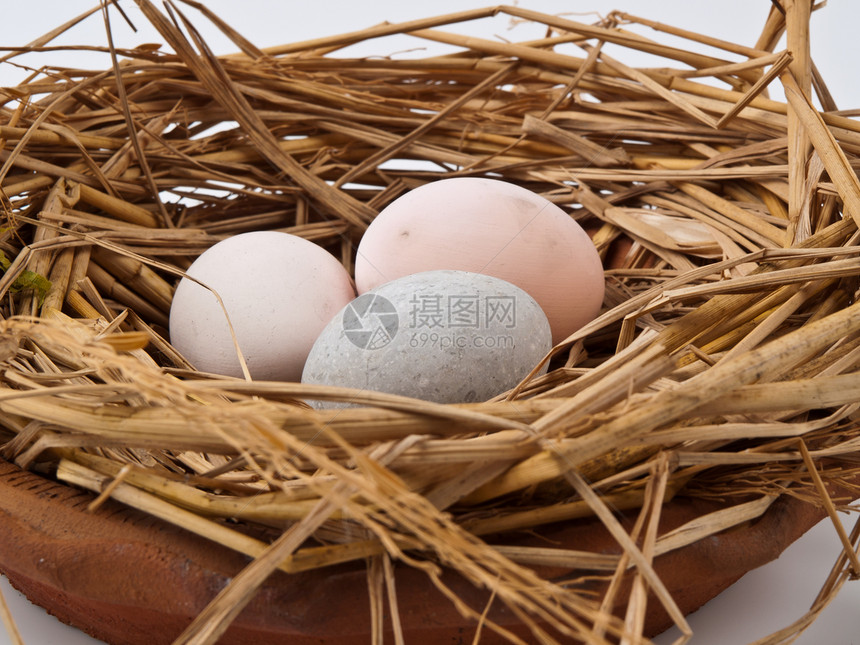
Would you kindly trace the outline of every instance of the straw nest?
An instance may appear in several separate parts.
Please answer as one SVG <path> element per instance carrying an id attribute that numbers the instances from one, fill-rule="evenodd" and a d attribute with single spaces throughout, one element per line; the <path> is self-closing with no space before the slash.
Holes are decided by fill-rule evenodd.
<path id="1" fill-rule="evenodd" d="M 171 47 L 114 51 L 112 68 L 96 72 L 51 66 L 2 94 L 3 250 L 0 425 L 4 457 L 103 493 L 256 558 L 188 629 L 183 642 L 211 642 L 275 568 L 295 571 L 369 557 L 374 613 L 397 604 L 391 560 L 421 568 L 440 588 L 439 565 L 452 568 L 512 608 L 541 636 L 539 624 L 595 643 L 640 629 L 646 596 L 631 593 L 626 622 L 607 616 L 605 603 L 534 575 L 527 563 L 558 563 L 615 580 L 631 567 L 637 586 L 650 589 L 683 631 L 689 627 L 651 567 L 655 556 L 759 517 L 780 494 L 796 495 L 834 509 L 847 507 L 857 471 L 860 329 L 856 216 L 860 218 L 860 124 L 835 109 L 808 53 L 809 2 L 775 6 L 755 47 L 725 42 L 618 13 L 593 26 L 509 6 L 392 25 L 261 51 L 199 7 L 232 38 L 241 53 L 215 58 L 176 5 L 167 14 L 142 0 L 137 3 Z M 227 235 L 272 228 L 311 239 L 352 266 L 355 245 L 376 213 L 400 194 L 429 180 L 462 175 L 500 177 L 547 196 L 589 230 L 606 266 L 607 294 L 602 315 L 552 350 L 550 371 L 491 401 L 457 406 L 291 383 L 234 380 L 197 372 L 170 346 L 165 327 L 173 288 L 194 257 Z M 622 555 L 599 557 L 568 548 L 506 548 L 504 534 L 594 514 L 622 546 Z M 457 54 L 412 59 L 336 57 L 342 46 L 394 32 L 457 45 Z M 444 26 L 500 13 L 546 25 L 545 39 L 507 44 L 454 34 Z M 662 502 L 678 495 L 727 500 L 727 510 L 703 516 L 667 536 L 656 533 Z M 602 51 L 605 42 L 662 56 L 664 68 L 636 69 Z M 825 603 L 856 564 L 846 537 L 846 553 L 820 596 Z M 309 396 L 356 401 L 360 406 L 336 412 L 310 410 L 299 401 Z M 713 56 L 659 43 L 667 33 L 712 47 Z M 631 533 L 614 518 L 613 509 L 642 509 Z M 655 40 L 634 34 L 628 24 L 651 26 Z M 767 98 L 774 82 L 783 86 L 786 102 Z M 786 32 L 788 51 L 772 51 Z M 50 45 L 51 33 L 29 49 Z"/>

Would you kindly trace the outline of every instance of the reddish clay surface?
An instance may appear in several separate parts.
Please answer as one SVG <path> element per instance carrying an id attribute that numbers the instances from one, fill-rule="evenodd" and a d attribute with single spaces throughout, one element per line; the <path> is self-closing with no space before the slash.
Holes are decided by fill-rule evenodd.
<path id="1" fill-rule="evenodd" d="M 59 618 L 109 643 L 151 645 L 171 642 L 247 562 L 247 558 L 111 501 L 92 513 L 85 511 L 91 494 L 59 484 L 0 460 L 0 570 L 27 596 Z M 222 642 L 238 644 L 250 643 L 331 644 L 367 642 L 370 631 L 368 598 L 363 561 L 290 576 L 279 573 L 271 577 L 234 623 Z M 657 558 L 656 569 L 685 613 L 692 612 L 748 571 L 771 560 L 821 518 L 819 510 L 790 498 L 781 498 L 760 520 Z M 408 643 L 470 643 L 474 630 L 421 573 L 407 567 L 397 567 L 396 580 L 401 617 Z M 619 550 L 597 521 L 579 521 L 545 528 L 541 537 L 519 536 L 505 542 L 545 546 L 550 543 L 571 548 L 607 552 Z M 665 506 L 661 530 L 668 530 L 717 507 L 712 503 L 679 499 Z M 489 596 L 450 571 L 444 581 L 474 608 L 483 609 Z M 489 617 L 526 637 L 515 616 L 499 603 L 494 603 Z M 647 619 L 647 634 L 657 634 L 671 623 L 655 601 Z M 571 572 L 561 569 L 539 571 L 545 577 L 564 579 Z M 491 632 L 484 630 L 482 644 L 500 642 Z"/>

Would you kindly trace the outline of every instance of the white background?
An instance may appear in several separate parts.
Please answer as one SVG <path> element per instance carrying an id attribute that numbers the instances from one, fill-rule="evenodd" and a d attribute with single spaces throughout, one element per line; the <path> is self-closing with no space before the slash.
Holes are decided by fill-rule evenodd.
<path id="1" fill-rule="evenodd" d="M 723 645 L 750 642 L 784 626 L 804 614 L 839 551 L 834 528 L 825 522 L 817 526 L 773 563 L 751 573 L 688 619 L 694 630 L 693 645 Z M 208 0 L 206 5 L 260 48 L 360 29 L 385 21 L 396 22 L 490 5 L 472 0 L 434 0 L 428 3 L 403 0 L 376 0 L 361 2 L 353 0 Z M 753 47 L 771 4 L 766 0 L 520 0 L 520 6 L 589 23 L 615 9 Z M 813 15 L 811 45 L 813 58 L 840 110 L 860 108 L 860 83 L 856 81 L 860 49 L 857 28 L 860 23 L 860 4 L 854 0 L 834 0 Z M 7 0 L 0 25 L 0 47 L 21 46 L 96 4 L 93 0 L 30 0 L 12 5 Z M 846 645 L 860 642 L 859 583 L 850 583 L 814 626 L 796 642 L 805 645 Z M 97 642 L 60 624 L 12 590 L 5 579 L 0 579 L 0 586 L 27 645 L 54 643 L 77 645 Z M 540 37 L 543 31 L 502 17 L 458 25 L 454 30 L 487 38 L 501 38 L 514 41 Z M 424 55 L 447 51 L 441 46 L 407 37 L 368 43 L 345 51 L 357 55 Z M 111 15 L 115 44 L 121 48 L 161 40 L 129 0 L 121 4 L 139 31 L 135 34 L 114 10 Z M 106 60 L 88 55 L 54 52 L 15 59 L 35 69 L 44 64 L 106 68 Z M 53 43 L 105 45 L 105 28 L 98 13 Z M 236 48 L 191 9 L 187 12 L 217 53 L 232 53 Z M 668 63 L 606 47 L 606 51 L 630 65 L 661 66 Z M 28 71 L 0 64 L 0 86 L 20 82 Z M 667 37 L 639 27 L 639 32 L 669 44 L 677 44 Z M 657 640 L 660 645 L 668 645 L 677 634 L 665 634 Z M 0 627 L 0 645 L 8 645 L 10 639 Z"/>

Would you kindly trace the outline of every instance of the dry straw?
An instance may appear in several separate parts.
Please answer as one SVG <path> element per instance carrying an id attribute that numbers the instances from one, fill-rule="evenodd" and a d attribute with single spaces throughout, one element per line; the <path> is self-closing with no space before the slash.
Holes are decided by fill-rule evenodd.
<path id="1" fill-rule="evenodd" d="M 5 457 L 27 467 L 48 459 L 59 479 L 119 500 L 255 558 L 178 640 L 183 643 L 213 643 L 272 570 L 301 571 L 367 557 L 375 643 L 389 627 L 400 637 L 394 561 L 420 568 L 447 595 L 438 565 L 451 567 L 518 613 L 537 639 L 638 642 L 649 603 L 660 602 L 685 635 L 690 627 L 653 568 L 654 558 L 761 516 L 781 493 L 809 499 L 834 514 L 848 505 L 857 473 L 860 330 L 856 217 L 860 217 L 860 124 L 837 110 L 808 53 L 809 2 L 777 1 L 755 46 L 737 45 L 626 14 L 613 14 L 593 26 L 508 5 L 374 28 L 260 51 L 197 3 L 188 2 L 232 38 L 240 54 L 214 57 L 179 3 L 162 11 L 146 0 L 136 2 L 170 47 L 109 50 L 113 65 L 101 72 L 47 66 L 2 94 L 0 170 L 4 216 L 0 245 L 8 264 L 2 277 L 0 432 Z M 607 268 L 607 297 L 602 315 L 552 350 L 550 371 L 487 403 L 441 405 L 378 393 L 222 378 L 196 372 L 169 344 L 165 327 L 174 285 L 195 256 L 219 240 L 247 230 L 280 229 L 318 242 L 351 268 L 355 245 L 376 212 L 411 187 L 448 176 L 499 176 L 547 196 L 590 231 Z M 596 514 L 621 545 L 620 555 L 505 545 L 505 534 Z M 391 34 L 449 43 L 455 53 L 421 58 L 338 58 L 343 46 Z M 500 14 L 545 25 L 544 39 L 516 43 L 462 36 L 458 23 Z M 724 499 L 726 506 L 665 535 L 657 531 L 663 502 L 677 495 Z M 603 573 L 610 584 L 603 603 L 536 576 L 533 563 Z M 855 529 L 810 614 L 765 642 L 779 642 L 804 629 L 856 568 Z M 335 413 L 310 410 L 299 401 L 309 397 L 356 401 L 360 406 Z M 632 568 L 634 581 L 622 620 L 609 615 L 620 581 Z M 630 49 L 661 56 L 666 66 L 643 70 L 623 62 Z M 468 620 L 516 641 L 516 637 L 452 597 Z M 256 524 L 282 531 L 270 545 L 243 530 Z M 641 509 L 632 533 L 620 525 L 612 510 Z M 689 40 L 690 50 L 659 43 L 666 34 Z M 24 50 L 46 49 L 62 27 Z M 787 102 L 768 98 L 773 84 L 782 83 Z M 772 51 L 784 32 L 789 49 Z"/>

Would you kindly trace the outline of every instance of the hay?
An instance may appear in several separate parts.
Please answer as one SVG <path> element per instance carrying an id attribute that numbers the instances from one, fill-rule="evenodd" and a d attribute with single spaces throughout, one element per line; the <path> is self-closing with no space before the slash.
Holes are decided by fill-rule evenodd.
<path id="1" fill-rule="evenodd" d="M 398 616 L 392 559 L 421 569 L 475 623 L 516 641 L 516 637 L 453 597 L 440 578 L 440 566 L 452 567 L 515 611 L 539 639 L 578 638 L 595 643 L 640 637 L 650 589 L 685 634 L 690 627 L 653 569 L 653 558 L 761 516 L 780 494 L 822 503 L 832 517 L 856 495 L 860 343 L 858 235 L 860 124 L 836 112 L 806 48 L 809 14 L 790 2 L 784 16 L 774 8 L 757 47 L 744 47 L 619 13 L 594 26 L 508 6 L 391 25 L 260 51 L 211 15 L 242 53 L 214 57 L 177 4 L 167 14 L 140 0 L 138 4 L 172 49 L 110 50 L 114 66 L 103 72 L 51 67 L 3 93 L 0 169 L 4 216 L 0 248 L 10 262 L 2 277 L 0 428 L 4 456 L 23 466 L 49 468 L 61 480 L 118 500 L 256 558 L 184 633 L 179 643 L 213 643 L 272 570 L 300 571 L 367 557 L 376 642 L 380 642 L 385 612 Z M 589 230 L 607 268 L 607 304 L 599 317 L 552 350 L 549 370 L 489 402 L 447 406 L 366 391 L 223 378 L 196 372 L 169 344 L 165 327 L 174 285 L 196 255 L 228 235 L 259 229 L 281 230 L 313 240 L 352 267 L 354 248 L 374 214 L 399 195 L 429 180 L 453 176 L 499 176 L 547 196 Z M 597 514 L 623 548 L 621 556 L 504 545 L 505 533 Z M 395 32 L 456 45 L 456 54 L 412 59 L 337 59 L 338 48 Z M 546 25 L 545 39 L 507 44 L 454 34 L 445 26 L 498 13 Z M 537 563 L 602 571 L 612 581 L 603 604 L 538 576 L 525 565 Z M 661 504 L 679 494 L 727 500 L 730 505 L 663 536 L 657 533 Z M 855 530 L 814 608 L 781 636 L 801 632 L 857 566 Z M 714 57 L 664 45 L 624 29 L 631 22 L 723 50 Z M 664 57 L 668 67 L 638 70 L 601 52 L 605 42 Z M 632 567 L 635 579 L 624 621 L 609 615 L 620 581 Z M 335 412 L 310 410 L 299 401 L 310 397 L 354 401 L 361 406 Z M 612 509 L 642 509 L 632 533 L 621 527 Z M 271 544 L 251 535 L 244 526 L 266 526 L 282 533 Z M 780 81 L 788 102 L 768 99 L 768 86 Z M 781 32 L 787 31 L 789 51 L 771 51 Z M 810 101 L 813 85 L 825 111 Z"/>

